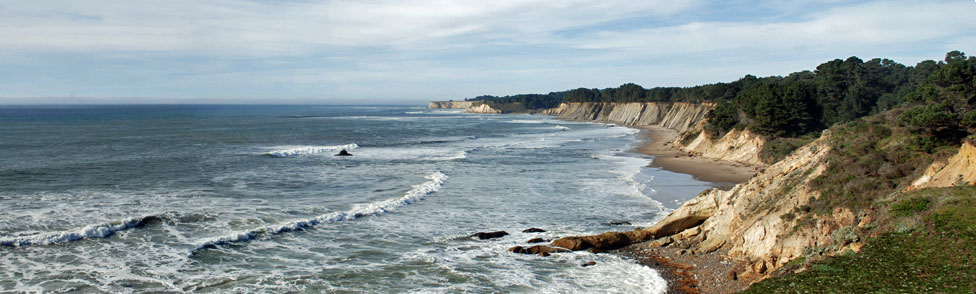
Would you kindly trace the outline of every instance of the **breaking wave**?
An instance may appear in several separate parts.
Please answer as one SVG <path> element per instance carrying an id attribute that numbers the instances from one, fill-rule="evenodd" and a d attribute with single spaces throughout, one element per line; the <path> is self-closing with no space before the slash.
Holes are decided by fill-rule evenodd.
<path id="1" fill-rule="evenodd" d="M 234 233 L 209 239 L 201 242 L 191 250 L 191 254 L 202 250 L 230 244 L 247 242 L 262 237 L 276 235 L 288 232 L 310 228 L 323 223 L 335 223 L 366 216 L 383 214 L 394 210 L 402 206 L 409 205 L 423 199 L 427 195 L 437 191 L 448 177 L 440 172 L 435 172 L 425 177 L 428 181 L 414 186 L 401 197 L 365 204 L 343 212 L 336 212 L 322 215 L 308 219 L 292 221 L 287 223 L 272 225 L 246 231 Z"/>
<path id="2" fill-rule="evenodd" d="M 348 150 L 355 149 L 359 147 L 356 143 L 351 144 L 330 146 L 309 146 L 290 148 L 288 149 L 276 150 L 265 153 L 268 156 L 281 158 L 288 157 L 326 152 L 333 152 L 341 150 Z"/>
<path id="3" fill-rule="evenodd" d="M 29 236 L 7 237 L 0 237 L 0 246 L 8 246 L 13 247 L 37 245 L 48 245 L 58 243 L 63 243 L 85 239 L 96 238 L 106 238 L 120 231 L 141 227 L 147 224 L 161 219 L 162 217 L 155 215 L 135 217 L 116 221 L 86 226 L 79 229 L 58 232 L 46 233 Z"/>

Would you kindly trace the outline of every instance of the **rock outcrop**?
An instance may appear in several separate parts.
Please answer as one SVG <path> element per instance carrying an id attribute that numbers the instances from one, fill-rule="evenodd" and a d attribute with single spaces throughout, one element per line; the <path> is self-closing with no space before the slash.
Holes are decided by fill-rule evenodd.
<path id="1" fill-rule="evenodd" d="M 745 261 L 750 267 L 745 274 L 763 274 L 779 267 L 797 257 L 803 256 L 805 248 L 816 248 L 832 243 L 831 231 L 856 224 L 856 218 L 851 211 L 837 211 L 821 219 L 814 216 L 815 225 L 808 229 L 794 230 L 794 218 L 783 217 L 820 196 L 818 192 L 811 188 L 810 183 L 828 168 L 826 157 L 831 149 L 827 143 L 831 133 L 826 130 L 820 138 L 809 144 L 800 148 L 786 158 L 770 166 L 747 182 L 738 185 L 727 191 L 712 189 L 702 193 L 679 208 L 655 225 L 644 230 L 658 238 L 669 237 L 671 246 L 685 246 L 693 252 L 705 253 L 725 249 L 728 257 Z"/>
<path id="2" fill-rule="evenodd" d="M 500 238 L 509 235 L 507 232 L 503 231 L 497 231 L 493 232 L 479 232 L 472 235 L 469 237 L 477 238 L 480 240 L 485 240 L 489 239 Z"/>
<path id="3" fill-rule="evenodd" d="M 657 125 L 683 132 L 690 129 L 703 119 L 708 112 L 714 107 L 712 103 L 695 103 L 677 102 L 673 103 L 661 102 L 646 102 L 644 103 L 562 103 L 559 107 L 539 112 L 543 114 L 557 115 L 559 119 L 574 120 L 582 120 L 608 122 L 631 126 L 638 126 Z"/>
<path id="4" fill-rule="evenodd" d="M 759 154 L 766 142 L 765 138 L 748 130 L 737 130 L 733 129 L 716 141 L 711 138 L 705 131 L 699 131 L 696 138 L 686 145 L 681 144 L 682 139 L 675 142 L 675 146 L 689 153 L 706 158 L 743 163 L 754 165 L 766 165 L 760 158 Z"/>
<path id="5" fill-rule="evenodd" d="M 960 148 L 957 154 L 946 160 L 935 162 L 929 166 L 921 177 L 915 180 L 907 190 L 913 190 L 925 188 L 942 187 L 947 187 L 959 185 L 972 185 L 976 184 L 976 146 L 971 142 L 964 142 Z"/>
<path id="6" fill-rule="evenodd" d="M 480 104 L 483 102 L 477 101 L 430 101 L 428 105 L 428 109 L 466 109 L 476 104 Z"/>
<path id="7" fill-rule="evenodd" d="M 808 215 L 813 225 L 796 229 L 796 218 L 783 216 L 796 213 L 798 208 L 819 197 L 819 193 L 811 187 L 810 183 L 827 169 L 827 156 L 831 150 L 827 143 L 830 138 L 830 132 L 826 130 L 820 138 L 800 148 L 786 158 L 770 166 L 747 182 L 739 184 L 729 190 L 710 189 L 701 193 L 652 226 L 628 232 L 611 232 L 593 236 L 570 237 L 554 240 L 551 245 L 572 250 L 585 250 L 589 249 L 606 250 L 618 248 L 633 243 L 654 240 L 660 246 L 674 246 L 692 253 L 708 253 L 722 250 L 727 257 L 745 262 L 747 269 L 739 275 L 760 278 L 795 258 L 803 256 L 811 248 L 819 248 L 831 245 L 838 250 L 847 249 L 859 250 L 861 244 L 855 239 L 837 246 L 835 231 L 861 224 L 859 218 L 851 210 L 839 209 L 826 216 Z"/>
<path id="8" fill-rule="evenodd" d="M 465 112 L 468 113 L 494 114 L 500 114 L 503 112 L 502 111 L 491 107 L 490 105 L 486 104 L 476 104 L 465 108 Z"/>
<path id="9" fill-rule="evenodd" d="M 430 101 L 428 105 L 428 109 L 464 109 L 466 113 L 496 114 L 502 113 L 502 111 L 494 108 L 482 101 Z"/>
<path id="10" fill-rule="evenodd" d="M 607 122 L 630 126 L 660 126 L 684 133 L 672 146 L 681 150 L 704 158 L 729 161 L 759 166 L 767 165 L 760 160 L 759 153 L 766 142 L 765 138 L 747 130 L 733 130 L 717 140 L 709 136 L 704 130 L 707 113 L 715 106 L 711 103 L 663 102 L 646 102 L 642 103 L 562 103 L 559 107 L 537 112 L 541 114 L 557 115 L 559 119 Z M 687 138 L 692 141 L 686 145 L 680 144 Z"/>

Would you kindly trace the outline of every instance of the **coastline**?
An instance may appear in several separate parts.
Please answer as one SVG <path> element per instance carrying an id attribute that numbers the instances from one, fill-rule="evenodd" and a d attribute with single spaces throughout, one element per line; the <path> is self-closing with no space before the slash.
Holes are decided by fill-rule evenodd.
<path id="1" fill-rule="evenodd" d="M 635 150 L 639 153 L 653 156 L 654 158 L 650 166 L 672 171 L 691 175 L 698 180 L 715 183 L 717 187 L 727 188 L 746 181 L 759 172 L 757 167 L 739 163 L 702 158 L 671 147 L 671 145 L 679 136 L 678 131 L 658 126 L 637 126 L 641 131 L 645 141 Z"/>
<path id="2" fill-rule="evenodd" d="M 676 248 L 662 247 L 662 241 L 648 241 L 634 244 L 612 251 L 615 254 L 633 259 L 640 264 L 657 270 L 668 283 L 667 294 L 728 293 L 735 293 L 746 289 L 751 284 L 749 280 L 739 278 L 736 273 L 741 271 L 741 262 L 727 259 L 721 252 L 702 253 Z M 679 135 L 678 131 L 658 126 L 636 126 L 641 132 L 642 143 L 634 151 L 654 157 L 650 166 L 674 172 L 688 174 L 701 181 L 710 182 L 718 189 L 729 189 L 740 183 L 745 182 L 759 172 L 759 167 L 738 163 L 703 158 L 671 147 Z"/>

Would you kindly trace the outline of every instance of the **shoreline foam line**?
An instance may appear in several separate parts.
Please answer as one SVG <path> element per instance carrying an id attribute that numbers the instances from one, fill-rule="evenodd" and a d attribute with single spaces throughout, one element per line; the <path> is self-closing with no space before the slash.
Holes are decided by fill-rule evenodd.
<path id="1" fill-rule="evenodd" d="M 120 221 L 116 221 L 86 226 L 75 230 L 47 233 L 32 236 L 10 237 L 4 237 L 0 238 L 0 246 L 18 247 L 23 246 L 42 245 L 46 245 L 76 241 L 84 239 L 97 238 L 108 238 L 116 232 L 143 226 L 150 222 L 160 219 L 161 217 L 157 215 L 148 215 L 150 216 L 135 217 L 124 219 Z"/>
<path id="2" fill-rule="evenodd" d="M 314 154 L 324 152 L 333 152 L 341 150 L 348 150 L 355 149 L 359 147 L 356 143 L 351 144 L 328 146 L 308 146 L 277 150 L 269 151 L 263 155 L 280 158 L 302 155 Z"/>
<path id="3" fill-rule="evenodd" d="M 307 229 L 323 223 L 335 223 L 354 219 L 365 216 L 377 215 L 392 211 L 402 206 L 409 205 L 423 199 L 427 195 L 437 191 L 448 177 L 440 172 L 435 172 L 425 177 L 428 181 L 414 186 L 401 197 L 371 203 L 342 212 L 337 212 L 321 215 L 313 218 L 262 227 L 255 229 L 212 238 L 203 241 L 190 250 L 192 255 L 201 250 L 214 248 L 230 244 L 247 242 L 265 236 L 271 236 L 293 231 Z"/>

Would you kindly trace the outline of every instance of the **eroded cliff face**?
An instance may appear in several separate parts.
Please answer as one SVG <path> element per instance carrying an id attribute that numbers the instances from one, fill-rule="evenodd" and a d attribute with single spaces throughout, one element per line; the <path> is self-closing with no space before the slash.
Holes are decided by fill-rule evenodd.
<path id="1" fill-rule="evenodd" d="M 764 165 L 765 163 L 761 161 L 759 154 L 766 142 L 765 138 L 748 130 L 737 130 L 733 129 L 727 133 L 718 140 L 714 140 L 704 131 L 699 131 L 697 135 L 691 142 L 686 145 L 680 143 L 684 140 L 679 140 L 675 142 L 675 146 L 686 152 L 706 158 L 737 162 L 755 165 Z"/>
<path id="2" fill-rule="evenodd" d="M 907 190 L 913 190 L 925 188 L 943 187 L 947 187 L 959 185 L 972 185 L 976 184 L 976 147 L 970 142 L 964 142 L 960 148 L 957 154 L 947 160 L 937 161 L 930 165 L 919 179 L 915 180 Z"/>
<path id="3" fill-rule="evenodd" d="M 622 125 L 639 126 L 657 125 L 683 132 L 687 131 L 704 119 L 706 114 L 715 106 L 710 103 L 694 103 L 678 102 L 674 103 L 656 102 L 647 102 L 645 103 L 562 103 L 559 107 L 539 112 L 543 114 L 557 115 L 560 119 L 573 120 L 584 120 L 617 123 Z"/>
<path id="4" fill-rule="evenodd" d="M 729 161 L 759 166 L 765 165 L 758 156 L 766 141 L 763 137 L 748 131 L 733 130 L 717 140 L 704 133 L 705 117 L 714 106 L 710 103 L 670 103 L 648 102 L 646 103 L 562 103 L 559 107 L 542 111 L 541 114 L 557 115 L 560 119 L 608 122 L 631 126 L 646 126 L 655 125 L 679 131 L 683 134 L 671 145 L 675 148 L 704 158 Z M 687 145 L 680 144 L 693 138 Z"/>
<path id="5" fill-rule="evenodd" d="M 810 183 L 828 168 L 827 156 L 833 149 L 827 144 L 832 133 L 825 131 L 820 138 L 800 148 L 784 159 L 768 167 L 747 182 L 739 184 L 729 190 L 710 189 L 685 203 L 662 220 L 650 227 L 627 232 L 584 237 L 571 237 L 553 241 L 551 245 L 576 250 L 592 248 L 600 250 L 612 249 L 619 242 L 612 240 L 623 239 L 631 243 L 655 240 L 654 244 L 685 249 L 692 254 L 719 252 L 746 265 L 736 276 L 759 280 L 794 259 L 816 251 L 820 254 L 830 254 L 850 249 L 857 251 L 863 246 L 863 240 L 837 233 L 867 225 L 871 218 L 865 213 L 856 214 L 848 209 L 840 208 L 827 215 L 806 214 L 806 224 L 800 226 L 798 218 L 793 215 L 797 210 L 820 196 Z"/>
<path id="6" fill-rule="evenodd" d="M 464 109 L 466 113 L 495 114 L 499 114 L 503 111 L 494 108 L 487 104 L 481 101 L 430 101 L 428 105 L 428 109 Z"/>
<path id="7" fill-rule="evenodd" d="M 427 108 L 434 109 L 466 109 L 476 104 L 481 104 L 481 101 L 430 101 Z"/>
<path id="8" fill-rule="evenodd" d="M 499 114 L 503 111 L 496 109 L 493 108 L 487 104 L 476 104 L 465 108 L 465 112 L 470 113 L 493 114 Z"/>
<path id="9" fill-rule="evenodd" d="M 819 193 L 808 185 L 827 168 L 826 157 L 831 148 L 826 143 L 830 135 L 828 131 L 819 139 L 799 149 L 786 158 L 770 166 L 747 182 L 738 185 L 727 191 L 713 189 L 706 191 L 673 212 L 658 224 L 645 230 L 653 232 L 677 223 L 682 223 L 691 216 L 698 219 L 705 217 L 698 226 L 688 227 L 673 235 L 657 233 L 656 237 L 668 238 L 666 243 L 696 252 L 706 253 L 726 249 L 726 256 L 746 262 L 748 269 L 742 275 L 762 275 L 779 267 L 797 257 L 803 256 L 805 248 L 816 248 L 832 242 L 831 232 L 841 227 L 854 225 L 855 217 L 850 211 L 837 211 L 829 218 L 815 220 L 816 225 L 806 229 L 793 230 L 793 220 L 783 216 L 808 203 L 811 198 L 819 197 Z"/>

